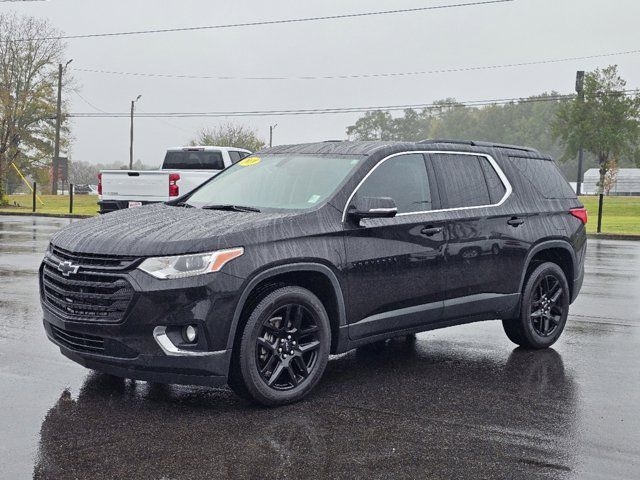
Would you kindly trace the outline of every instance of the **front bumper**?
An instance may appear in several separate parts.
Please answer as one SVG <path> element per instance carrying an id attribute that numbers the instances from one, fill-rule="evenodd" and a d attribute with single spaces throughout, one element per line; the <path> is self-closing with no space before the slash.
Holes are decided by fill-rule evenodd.
<path id="1" fill-rule="evenodd" d="M 123 318 L 118 322 L 81 321 L 64 318 L 64 314 L 52 307 L 42 298 L 44 327 L 49 339 L 60 348 L 62 354 L 85 367 L 122 377 L 157 382 L 216 386 L 226 383 L 231 355 L 228 342 L 233 315 L 243 280 L 221 272 L 179 280 L 158 280 L 137 269 L 122 274 L 134 289 L 133 298 Z M 181 344 L 180 330 L 187 325 L 198 326 L 198 341 L 194 344 Z M 172 335 L 160 338 L 158 332 L 166 332 Z M 167 350 L 166 346 L 173 346 L 175 351 Z"/>
<path id="2" fill-rule="evenodd" d="M 120 377 L 153 382 L 161 383 L 193 385 L 219 386 L 226 383 L 231 354 L 230 350 L 211 352 L 208 356 L 186 357 L 167 356 L 141 353 L 131 358 L 114 357 L 105 355 L 82 352 L 64 345 L 51 334 L 51 325 L 45 320 L 45 328 L 48 338 L 59 347 L 62 354 L 71 360 L 87 368 Z"/>

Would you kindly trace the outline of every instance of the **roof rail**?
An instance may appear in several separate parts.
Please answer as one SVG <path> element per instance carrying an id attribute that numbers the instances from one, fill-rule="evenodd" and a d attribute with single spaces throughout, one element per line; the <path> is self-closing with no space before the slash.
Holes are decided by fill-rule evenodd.
<path id="1" fill-rule="evenodd" d="M 475 146 L 475 142 L 471 141 L 458 140 L 438 139 L 425 139 L 427 140 L 422 140 L 416 143 L 421 144 L 427 144 L 442 143 L 449 144 L 464 145 Z"/>
<path id="2" fill-rule="evenodd" d="M 460 145 L 464 145 L 484 147 L 495 148 L 502 148 L 522 151 L 539 154 L 540 152 L 535 149 L 527 147 L 483 141 L 467 141 L 457 140 L 435 139 L 428 139 L 417 142 L 419 144 L 433 144 L 440 143 Z"/>

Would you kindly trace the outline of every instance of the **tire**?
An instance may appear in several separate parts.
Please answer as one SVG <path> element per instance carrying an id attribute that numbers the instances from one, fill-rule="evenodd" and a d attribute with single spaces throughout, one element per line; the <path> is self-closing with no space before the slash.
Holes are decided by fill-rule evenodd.
<path id="1" fill-rule="evenodd" d="M 527 279 L 523 290 L 519 317 L 502 321 L 504 330 L 508 338 L 513 342 L 525 348 L 532 349 L 540 349 L 549 347 L 557 341 L 565 327 L 568 314 L 570 293 L 567 280 L 561 268 L 554 263 L 548 262 L 541 264 L 531 271 Z"/>
<path id="2" fill-rule="evenodd" d="M 301 400 L 315 387 L 324 372 L 329 356 L 331 336 L 329 319 L 322 302 L 309 290 L 295 286 L 279 287 L 267 294 L 247 314 L 248 318 L 233 353 L 229 379 L 229 385 L 238 395 L 256 403 L 268 406 L 284 405 Z"/>

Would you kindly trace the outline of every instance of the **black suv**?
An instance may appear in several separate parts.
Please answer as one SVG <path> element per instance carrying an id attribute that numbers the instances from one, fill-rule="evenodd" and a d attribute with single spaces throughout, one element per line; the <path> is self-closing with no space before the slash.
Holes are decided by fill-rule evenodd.
<path id="1" fill-rule="evenodd" d="M 428 141 L 413 143 L 373 142 L 329 142 L 273 147 L 236 163 L 192 192 L 172 202 L 124 210 L 74 223 L 53 236 L 40 271 L 45 332 L 67 357 L 87 367 L 118 376 L 159 382 L 210 385 L 228 384 L 241 395 L 270 406 L 302 399 L 318 382 L 331 355 L 392 337 L 482 320 L 501 319 L 508 338 L 525 348 L 544 348 L 553 344 L 564 329 L 569 307 L 581 288 L 586 245 L 586 212 L 550 157 L 531 149 L 478 142 Z"/>

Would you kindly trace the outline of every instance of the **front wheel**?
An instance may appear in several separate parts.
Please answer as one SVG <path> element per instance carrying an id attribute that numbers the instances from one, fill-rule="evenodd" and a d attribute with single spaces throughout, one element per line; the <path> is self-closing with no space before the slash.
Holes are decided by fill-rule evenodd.
<path id="1" fill-rule="evenodd" d="M 536 267 L 528 277 L 522 294 L 520 316 L 514 319 L 503 320 L 503 327 L 509 339 L 522 347 L 534 349 L 547 348 L 557 341 L 565 326 L 568 314 L 570 293 L 566 278 L 561 268 L 554 263 L 546 262 Z"/>
<path id="2" fill-rule="evenodd" d="M 263 405 L 272 406 L 282 405 L 300 400 L 310 392 L 320 379 L 327 364 L 330 347 L 330 325 L 326 311 L 321 301 L 311 291 L 295 286 L 288 286 L 275 290 L 264 297 L 249 314 L 247 321 L 233 357 L 229 381 L 231 388 L 239 394 Z"/>

